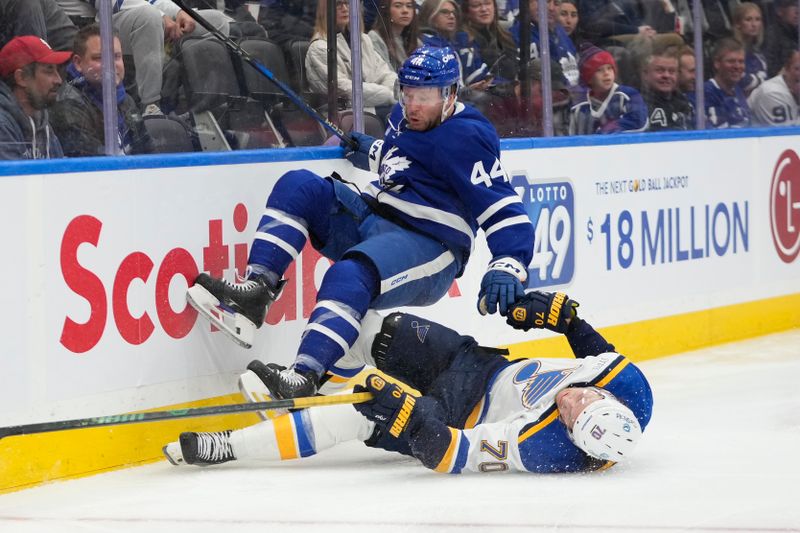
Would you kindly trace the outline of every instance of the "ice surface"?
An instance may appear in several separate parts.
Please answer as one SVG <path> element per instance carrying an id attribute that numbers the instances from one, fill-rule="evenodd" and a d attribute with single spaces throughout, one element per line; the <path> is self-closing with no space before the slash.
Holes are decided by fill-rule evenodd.
<path id="1" fill-rule="evenodd" d="M 241 462 L 206 468 L 172 467 L 167 462 L 69 481 L 0 496 L 0 532 L 193 532 L 328 532 L 407 531 L 411 532 L 500 531 L 606 531 L 777 532 L 800 531 L 800 397 L 797 380 L 800 375 L 800 330 L 793 331 L 640 364 L 654 388 L 654 416 L 632 461 L 601 473 L 574 475 L 496 474 L 442 475 L 429 471 L 412 459 L 350 443 L 306 460 L 277 464 Z"/>

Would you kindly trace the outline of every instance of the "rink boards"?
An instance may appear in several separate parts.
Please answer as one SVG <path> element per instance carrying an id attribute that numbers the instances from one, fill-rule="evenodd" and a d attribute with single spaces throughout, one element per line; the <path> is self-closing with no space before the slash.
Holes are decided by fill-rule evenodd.
<path id="1" fill-rule="evenodd" d="M 307 168 L 324 175 L 334 171 L 363 185 L 368 175 L 354 172 L 336 148 L 2 164 L 0 171 L 5 258 L 0 267 L 5 293 L 2 315 L 4 364 L 0 379 L 0 426 L 180 406 L 236 402 L 236 376 L 252 358 L 290 363 L 328 261 L 308 246 L 286 274 L 291 281 L 281 298 L 272 308 L 252 350 L 242 350 L 200 322 L 183 297 L 188 282 L 202 271 L 233 278 L 235 268 L 242 270 L 267 195 L 278 176 L 290 169 Z M 581 302 L 580 312 L 632 360 L 641 360 L 794 327 L 800 324 L 800 159 L 797 154 L 800 129 L 625 137 L 505 141 L 502 164 L 536 226 L 536 250 L 529 269 L 530 287 L 564 291 Z M 161 446 L 185 429 L 237 427 L 257 420 L 252 414 L 7 438 L 0 442 L 0 491 L 15 490 L 46 480 L 72 477 L 159 459 Z M 478 285 L 489 256 L 480 233 L 470 264 L 447 297 L 433 307 L 408 310 L 473 335 L 483 344 L 512 346 L 513 355 L 567 355 L 567 342 L 543 332 L 527 334 L 510 330 L 499 317 L 480 317 L 474 309 Z M 471 177 L 478 187 L 497 173 L 479 168 Z"/>

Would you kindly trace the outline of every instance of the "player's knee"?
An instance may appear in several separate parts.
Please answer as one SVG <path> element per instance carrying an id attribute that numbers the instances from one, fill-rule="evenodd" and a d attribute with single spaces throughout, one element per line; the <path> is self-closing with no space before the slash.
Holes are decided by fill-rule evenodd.
<path id="1" fill-rule="evenodd" d="M 334 263 L 328 270 L 323 279 L 318 296 L 318 300 L 333 300 L 346 303 L 362 315 L 367 311 L 371 302 L 378 293 L 379 282 L 380 278 L 372 262 L 357 258 L 349 258 Z"/>
<path id="2" fill-rule="evenodd" d="M 312 205 L 315 211 L 328 212 L 327 208 L 334 196 L 334 189 L 331 183 L 310 171 L 304 169 L 288 171 L 278 179 L 267 201 L 267 206 L 293 214 L 300 215 Z"/>

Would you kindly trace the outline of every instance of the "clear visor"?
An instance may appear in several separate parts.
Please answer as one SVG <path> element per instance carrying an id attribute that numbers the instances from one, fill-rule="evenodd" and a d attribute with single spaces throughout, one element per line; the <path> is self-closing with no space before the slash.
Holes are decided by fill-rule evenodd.
<path id="1" fill-rule="evenodd" d="M 403 106 L 418 105 L 425 106 L 440 105 L 443 103 L 445 97 L 441 88 L 433 87 L 400 87 L 400 94 L 401 102 Z"/>

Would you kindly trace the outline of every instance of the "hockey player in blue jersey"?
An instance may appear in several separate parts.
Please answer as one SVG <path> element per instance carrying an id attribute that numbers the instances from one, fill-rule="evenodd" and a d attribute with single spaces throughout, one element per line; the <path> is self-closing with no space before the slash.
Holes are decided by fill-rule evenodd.
<path id="1" fill-rule="evenodd" d="M 440 472 L 488 472 L 514 470 L 542 473 L 602 470 L 629 457 L 651 419 L 653 400 L 650 387 L 641 370 L 576 314 L 577 303 L 562 293 L 531 292 L 512 306 L 506 321 L 516 329 L 545 328 L 565 334 L 577 359 L 530 358 L 510 362 L 501 350 L 479 346 L 474 339 L 420 317 L 395 312 L 384 319 L 372 313 L 365 323 L 360 340 L 337 365 L 357 370 L 367 363 L 423 393 L 416 396 L 376 374 L 368 375 L 365 387 L 355 387 L 375 394 L 369 402 L 296 411 L 241 430 L 203 433 L 187 432 L 163 449 L 171 463 L 207 465 L 238 459 L 283 460 L 311 456 L 342 441 L 361 440 L 370 446 L 415 456 L 427 467 Z"/>
<path id="2" fill-rule="evenodd" d="M 588 89 L 584 98 L 572 106 L 569 130 L 569 135 L 603 134 L 645 131 L 648 126 L 648 109 L 640 93 L 634 87 L 616 84 L 616 63 L 610 53 L 592 46 L 581 50 L 580 69 L 581 80 Z"/>
<path id="3" fill-rule="evenodd" d="M 438 301 L 462 272 L 472 250 L 477 229 L 483 228 L 493 258 L 482 281 L 478 302 L 486 301 L 485 312 L 506 314 L 507 308 L 523 294 L 533 247 L 533 227 L 500 162 L 499 140 L 493 126 L 478 112 L 457 102 L 456 92 L 460 78 L 459 63 L 451 48 L 421 47 L 411 54 L 399 71 L 401 103 L 394 108 L 384 141 L 353 132 L 359 148 L 346 154 L 358 167 L 378 173 L 380 179 L 371 183 L 361 194 L 339 179 L 320 177 L 306 170 L 290 171 L 279 179 L 270 195 L 250 252 L 247 279 L 242 283 L 232 283 L 201 274 L 187 293 L 188 302 L 242 346 L 250 347 L 255 330 L 263 324 L 268 305 L 278 297 L 284 282 L 280 278 L 308 241 L 324 255 L 335 261 L 325 275 L 293 365 L 288 369 L 254 360 L 248 368 L 264 382 L 275 398 L 314 395 L 326 371 L 356 342 L 366 310 L 412 305 L 425 306 Z"/>

